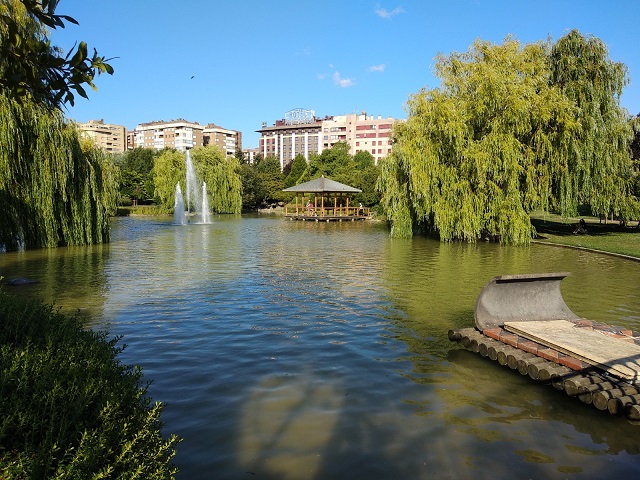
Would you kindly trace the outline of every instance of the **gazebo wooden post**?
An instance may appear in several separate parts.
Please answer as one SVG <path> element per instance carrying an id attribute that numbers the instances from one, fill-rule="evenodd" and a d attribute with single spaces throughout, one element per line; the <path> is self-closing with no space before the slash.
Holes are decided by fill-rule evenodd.
<path id="1" fill-rule="evenodd" d="M 349 197 L 350 196 L 346 195 L 346 210 L 348 216 L 349 214 Z"/>
<path id="2" fill-rule="evenodd" d="M 299 213 L 298 204 L 298 200 L 299 194 L 300 193 L 296 192 L 296 215 L 297 217 Z"/>
<path id="3" fill-rule="evenodd" d="M 322 212 L 321 216 L 324 217 L 325 215 L 324 205 L 325 195 L 323 191 L 321 199 L 321 212 Z"/>
<path id="4" fill-rule="evenodd" d="M 334 211 L 333 215 L 336 216 L 337 216 L 337 203 L 338 197 L 336 194 L 334 197 Z"/>

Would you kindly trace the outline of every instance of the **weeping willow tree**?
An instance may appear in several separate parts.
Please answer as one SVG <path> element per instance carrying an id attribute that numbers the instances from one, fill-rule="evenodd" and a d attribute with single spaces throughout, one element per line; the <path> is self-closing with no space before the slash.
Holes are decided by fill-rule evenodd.
<path id="1" fill-rule="evenodd" d="M 620 107 L 620 96 L 628 81 L 628 72 L 625 64 L 609 61 L 607 47 L 599 38 L 583 36 L 575 29 L 559 40 L 552 48 L 550 57 L 551 81 L 576 107 L 574 114 L 579 127 L 565 136 L 561 152 L 571 158 L 577 166 L 576 180 L 579 184 L 578 194 L 571 198 L 570 212 L 574 211 L 576 202 L 590 203 L 592 214 L 603 217 L 614 215 L 626 220 L 637 215 L 637 201 L 631 194 L 632 164 L 630 160 L 630 145 L 634 137 L 627 112 Z"/>
<path id="2" fill-rule="evenodd" d="M 568 83 L 561 86 L 554 76 L 554 68 L 562 59 L 580 53 L 560 50 L 542 42 L 523 46 L 514 38 L 507 38 L 501 46 L 477 40 L 467 52 L 437 57 L 436 74 L 441 80 L 441 88 L 420 91 L 407 101 L 408 119 L 394 128 L 394 151 L 382 164 L 378 187 L 382 194 L 381 204 L 390 222 L 393 236 L 410 237 L 417 228 L 437 232 L 443 241 L 458 239 L 474 241 L 484 236 L 496 238 L 504 243 L 527 244 L 535 233 L 528 216 L 532 210 L 557 211 L 566 216 L 576 212 L 578 201 L 617 205 L 625 201 L 629 162 L 626 152 L 630 131 L 609 84 L 624 84 L 624 71 L 609 61 L 604 50 L 602 55 L 583 60 L 602 73 L 599 82 L 582 79 L 582 89 L 593 102 L 611 99 L 608 103 L 595 105 L 591 113 L 566 92 Z M 608 124 L 606 133 L 596 131 L 599 124 L 593 119 L 594 111 L 606 107 L 611 111 L 602 121 Z M 607 149 L 615 151 L 600 157 L 598 152 Z M 608 90 L 599 95 L 587 88 Z M 593 178 L 602 174 L 610 175 L 606 180 Z"/>
<path id="3" fill-rule="evenodd" d="M 98 73 L 113 70 L 96 54 L 90 59 L 86 53 L 86 45 L 82 41 L 75 53 L 62 58 L 60 50 L 51 45 L 47 26 L 54 28 L 74 19 L 54 14 L 56 1 L 33 1 L 1 0 L 0 5 L 0 138 L 0 250 L 86 244 L 103 242 L 109 239 L 109 214 L 115 210 L 117 172 L 105 154 L 90 143 L 81 141 L 76 127 L 64 121 L 61 109 L 65 102 L 73 103 L 73 91 L 86 97 L 82 85 L 94 86 L 92 80 Z"/>
<path id="4" fill-rule="evenodd" d="M 81 142 L 79 133 L 73 125 L 66 123 L 61 113 L 52 111 L 38 103 L 24 99 L 19 103 L 0 93 L 0 206 L 0 249 L 9 250 L 66 245 L 79 245 L 106 242 L 109 238 L 109 216 L 115 209 L 117 194 L 117 173 L 106 154 L 88 142 Z"/>
<path id="5" fill-rule="evenodd" d="M 191 155 L 200 177 L 206 181 L 210 199 L 209 204 L 213 212 L 239 214 L 242 208 L 242 184 L 239 172 L 240 164 L 236 157 L 226 155 L 220 148 L 212 146 L 193 148 Z"/>
<path id="6" fill-rule="evenodd" d="M 230 213 L 237 214 L 241 212 L 242 204 L 242 185 L 239 173 L 240 163 L 235 157 L 228 156 L 219 148 L 213 146 L 193 148 L 190 152 L 191 157 L 198 178 L 206 183 L 210 210 L 219 213 Z M 168 208 L 173 208 L 174 204 L 176 184 L 180 184 L 182 192 L 186 192 L 186 158 L 184 153 L 171 150 L 165 150 L 155 160 L 153 171 L 156 195 L 162 204 Z"/>
<path id="7" fill-rule="evenodd" d="M 176 184 L 180 183 L 183 192 L 186 192 L 185 177 L 186 179 L 186 161 L 185 154 L 172 149 L 165 149 L 155 158 L 152 170 L 152 175 L 155 188 L 154 192 L 160 203 L 168 209 L 173 209 L 174 205 Z"/>

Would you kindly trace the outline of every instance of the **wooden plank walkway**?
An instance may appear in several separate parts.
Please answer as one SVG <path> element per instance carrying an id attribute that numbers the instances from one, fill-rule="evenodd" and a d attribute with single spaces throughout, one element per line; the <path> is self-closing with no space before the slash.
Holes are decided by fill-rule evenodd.
<path id="1" fill-rule="evenodd" d="M 545 320 L 540 321 L 505 322 L 504 326 L 506 330 L 533 341 L 544 345 L 597 367 L 627 381 L 636 382 L 640 380 L 640 346 L 622 336 L 614 336 L 600 331 L 582 327 L 574 322 L 563 320 Z"/>

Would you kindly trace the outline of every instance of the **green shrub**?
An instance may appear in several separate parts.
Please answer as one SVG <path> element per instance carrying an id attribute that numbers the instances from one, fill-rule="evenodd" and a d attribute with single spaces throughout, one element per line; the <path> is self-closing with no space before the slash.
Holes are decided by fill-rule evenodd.
<path id="1" fill-rule="evenodd" d="M 180 439 L 173 435 L 167 440 L 162 438 L 160 416 L 163 404 L 152 402 L 147 395 L 148 384 L 142 384 L 141 368 L 124 365 L 116 357 L 125 348 L 116 346 L 119 339 L 107 340 L 106 333 L 85 330 L 79 318 L 54 312 L 52 307 L 28 300 L 14 297 L 0 291 L 0 478 L 39 478 L 74 479 L 123 478 L 158 479 L 172 478 L 177 469 L 170 463 Z"/>

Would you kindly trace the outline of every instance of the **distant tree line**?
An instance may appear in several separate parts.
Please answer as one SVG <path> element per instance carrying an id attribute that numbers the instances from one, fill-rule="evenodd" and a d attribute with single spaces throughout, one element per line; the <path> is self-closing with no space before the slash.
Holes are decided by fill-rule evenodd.
<path id="1" fill-rule="evenodd" d="M 308 162 L 300 153 L 282 171 L 278 157 L 257 155 L 253 163 L 246 162 L 240 151 L 234 156 L 227 156 L 217 147 L 201 147 L 190 150 L 191 156 L 199 177 L 207 183 L 210 206 L 215 213 L 237 213 L 241 211 L 254 211 L 258 209 L 291 201 L 294 195 L 287 193 L 282 189 L 322 176 L 362 189 L 362 193 L 352 196 L 353 201 L 363 203 L 366 207 L 379 204 L 380 196 L 375 187 L 379 172 L 372 155 L 364 150 L 351 156 L 347 143 L 340 142 L 320 154 L 316 153 L 311 154 Z M 172 149 L 157 150 L 145 148 L 137 148 L 114 156 L 114 162 L 118 168 L 120 181 L 119 196 L 119 205 L 144 204 L 155 204 L 163 206 L 167 211 L 173 208 L 176 184 L 180 182 L 182 191 L 185 192 L 185 154 Z"/>
<path id="2" fill-rule="evenodd" d="M 281 190 L 313 179 L 322 175 L 336 181 L 361 189 L 362 193 L 351 196 L 353 202 L 360 202 L 367 207 L 379 204 L 380 196 L 375 187 L 379 171 L 370 152 L 360 151 L 354 155 L 350 154 L 348 144 L 339 141 L 330 149 L 326 149 L 321 153 L 310 153 L 308 162 L 303 155 L 299 154 L 281 170 L 280 162 L 277 157 L 257 155 L 254 164 L 244 163 L 241 167 L 241 175 L 243 187 L 243 208 L 251 210 L 275 204 L 291 202 L 293 194 Z"/>

